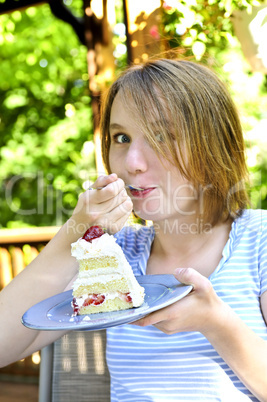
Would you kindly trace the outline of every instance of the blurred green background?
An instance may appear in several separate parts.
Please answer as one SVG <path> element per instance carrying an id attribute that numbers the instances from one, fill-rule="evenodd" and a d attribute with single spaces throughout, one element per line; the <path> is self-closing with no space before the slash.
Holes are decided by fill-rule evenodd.
<path id="1" fill-rule="evenodd" d="M 78 195 L 96 176 L 92 118 L 88 85 L 87 52 L 70 26 L 54 17 L 48 4 L 0 15 L 0 148 L 0 228 L 60 225 L 68 218 L 76 204 Z M 243 54 L 240 43 L 235 36 L 230 16 L 234 9 L 248 9 L 254 1 L 202 1 L 179 2 L 179 8 L 174 6 L 177 2 L 167 1 L 163 3 L 162 20 L 150 36 L 161 35 L 169 47 L 182 49 L 185 56 L 191 56 L 212 66 L 227 83 L 238 106 L 243 125 L 247 148 L 247 158 L 250 171 L 251 185 L 250 193 L 253 208 L 267 208 L 267 81 L 265 72 L 253 72 Z M 126 65 L 126 37 L 123 27 L 122 2 L 118 0 L 116 4 L 117 20 L 113 30 L 114 55 L 116 66 L 121 69 Z M 66 4 L 77 17 L 82 16 L 82 0 L 65 0 Z"/>
<path id="2" fill-rule="evenodd" d="M 0 167 L 1 195 L 1 216 L 0 223 L 2 227 L 58 225 L 65 221 L 71 210 L 75 207 L 82 183 L 95 174 L 93 134 L 86 58 L 87 50 L 79 41 L 71 26 L 55 18 L 51 12 L 49 6 L 45 4 L 1 16 L 0 51 L 1 66 L 0 83 L 0 114 L 1 118 L 0 129 L 1 159 Z M 72 1 L 73 12 L 78 16 L 82 11 L 80 1 Z"/>

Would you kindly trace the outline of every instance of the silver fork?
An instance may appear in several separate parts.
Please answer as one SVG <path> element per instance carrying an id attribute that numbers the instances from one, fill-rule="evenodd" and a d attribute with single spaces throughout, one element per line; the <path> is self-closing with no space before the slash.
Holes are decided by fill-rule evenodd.
<path id="1" fill-rule="evenodd" d="M 125 188 L 127 188 L 131 190 L 135 190 L 142 191 L 143 189 L 141 188 L 129 185 L 125 185 Z M 89 187 L 88 190 L 100 190 L 104 188 L 106 186 L 101 186 L 103 187 L 99 187 L 93 188 L 94 187 Z"/>

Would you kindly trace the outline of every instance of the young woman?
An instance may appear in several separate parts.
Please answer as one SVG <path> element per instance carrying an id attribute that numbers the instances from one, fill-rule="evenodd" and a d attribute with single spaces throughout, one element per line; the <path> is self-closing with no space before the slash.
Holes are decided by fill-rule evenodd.
<path id="1" fill-rule="evenodd" d="M 132 324 L 108 329 L 107 359 L 111 375 L 111 401 L 118 401 L 254 401 L 267 401 L 267 216 L 265 212 L 246 209 L 248 202 L 245 181 L 247 177 L 242 130 L 236 109 L 226 89 L 216 75 L 207 68 L 193 62 L 162 59 L 131 67 L 113 84 L 105 100 L 102 113 L 102 140 L 103 158 L 110 175 L 98 179 L 94 185 L 104 189 L 85 192 L 80 198 L 72 217 L 35 261 L 0 294 L 1 317 L 8 321 L 4 333 L 0 334 L 1 345 L 14 344 L 11 359 L 4 355 L 0 357 L 3 365 L 36 350 L 62 334 L 36 333 L 20 326 L 19 321 L 24 311 L 37 301 L 63 290 L 75 273 L 76 267 L 70 256 L 70 243 L 80 236 L 78 228 L 85 229 L 93 224 L 104 225 L 116 236 L 136 275 L 155 274 L 174 274 L 180 282 L 193 285 L 193 291 L 183 299 Z M 138 229 L 123 226 L 132 208 L 137 215 L 154 223 Z M 125 192 L 124 184 L 140 188 Z"/>

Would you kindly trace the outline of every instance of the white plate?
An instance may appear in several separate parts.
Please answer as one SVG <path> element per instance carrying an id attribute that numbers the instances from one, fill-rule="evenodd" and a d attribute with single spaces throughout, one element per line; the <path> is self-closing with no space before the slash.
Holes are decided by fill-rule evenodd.
<path id="1" fill-rule="evenodd" d="M 22 318 L 22 323 L 29 328 L 39 330 L 98 330 L 129 323 L 137 320 L 147 315 L 152 312 L 172 304 L 184 297 L 192 290 L 192 286 L 186 286 L 177 281 L 173 275 L 147 275 L 136 277 L 140 285 L 145 288 L 145 299 L 143 305 L 139 307 L 120 311 L 77 316 L 73 316 L 73 310 L 71 306 L 72 296 L 72 289 L 49 298 L 35 305 L 25 312 Z"/>

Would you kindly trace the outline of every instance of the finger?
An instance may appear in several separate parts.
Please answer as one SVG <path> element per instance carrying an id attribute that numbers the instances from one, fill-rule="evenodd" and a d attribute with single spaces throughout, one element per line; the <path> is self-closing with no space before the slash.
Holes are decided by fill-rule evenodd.
<path id="1" fill-rule="evenodd" d="M 113 182 L 117 180 L 118 178 L 116 174 L 114 173 L 113 173 L 109 175 L 102 175 L 97 178 L 97 179 L 91 187 L 91 188 L 104 187 Z"/>
<path id="2" fill-rule="evenodd" d="M 174 312 L 178 308 L 173 305 L 172 306 L 168 306 L 151 313 L 144 317 L 132 323 L 133 325 L 144 326 L 160 324 L 162 322 L 168 321 L 172 319 L 174 316 Z"/>
<path id="3" fill-rule="evenodd" d="M 195 282 L 198 283 L 200 275 L 197 271 L 191 268 L 178 268 L 174 271 L 174 275 L 178 281 L 186 285 L 191 285 L 191 286 L 195 287 Z"/>
<path id="4" fill-rule="evenodd" d="M 127 221 L 128 217 L 127 215 L 126 217 L 122 217 L 116 221 L 112 222 L 108 221 L 106 221 L 107 223 L 103 225 L 103 226 L 110 235 L 113 235 L 120 231 L 124 226 Z"/>
<path id="5" fill-rule="evenodd" d="M 177 280 L 182 283 L 186 285 L 190 285 L 193 286 L 193 291 L 203 292 L 210 290 L 212 287 L 210 282 L 207 277 L 203 276 L 199 272 L 192 268 L 178 268 L 174 271 L 174 275 Z"/>
<path id="6" fill-rule="evenodd" d="M 111 211 L 111 213 L 114 218 L 114 222 L 117 222 L 118 220 L 122 220 L 126 221 L 132 212 L 133 206 L 132 200 L 128 198 L 124 200 L 123 201 L 123 202 Z"/>
<path id="7" fill-rule="evenodd" d="M 116 233 L 120 230 L 121 230 L 124 225 L 127 221 L 132 211 L 132 202 L 130 199 L 126 199 L 126 200 L 116 207 L 111 211 L 103 217 L 103 221 L 102 221 L 105 228 L 107 229 L 108 233 L 112 234 Z"/>
<path id="8" fill-rule="evenodd" d="M 103 203 L 112 199 L 113 199 L 121 192 L 123 193 L 125 197 L 128 196 L 127 192 L 125 188 L 125 184 L 122 179 L 118 178 L 117 180 L 108 184 L 102 188 L 97 190 L 93 192 L 90 192 L 89 197 L 93 197 L 92 199 L 96 200 L 97 203 Z M 93 185 L 96 186 L 96 183 Z"/>
<path id="9" fill-rule="evenodd" d="M 135 321 L 129 324 L 143 327 L 153 325 L 160 323 L 162 321 L 162 317 L 160 318 L 154 313 L 152 313 L 148 315 L 147 316 Z"/>
<path id="10" fill-rule="evenodd" d="M 90 209 L 91 213 L 93 212 L 101 214 L 108 214 L 113 213 L 116 209 L 121 216 L 129 212 L 129 207 L 131 212 L 133 206 L 132 202 L 125 189 L 123 187 L 122 191 L 113 197 L 107 199 L 108 195 L 102 195 L 98 197 L 98 202 L 93 203 L 93 202 L 90 205 Z M 92 198 L 91 201 L 93 201 L 94 200 Z"/>
<path id="11" fill-rule="evenodd" d="M 100 190 L 95 189 L 94 191 L 87 190 L 79 195 L 82 203 L 81 208 L 88 206 L 88 210 L 92 208 L 98 210 L 102 203 L 104 204 L 102 209 L 105 208 L 111 209 L 105 204 L 109 201 L 114 201 L 114 205 L 116 202 L 115 197 L 122 192 L 121 196 L 125 199 L 128 196 L 123 184 L 118 185 L 114 186 L 114 183 L 110 183 L 102 189 Z"/>
<path id="12" fill-rule="evenodd" d="M 115 221 L 119 219 L 124 216 L 129 216 L 132 210 L 133 206 L 131 199 L 129 197 L 125 198 L 116 197 L 116 203 L 114 200 L 99 205 L 97 211 L 100 214 L 104 217 L 105 214 L 106 216 L 107 221 L 108 220 Z"/>

